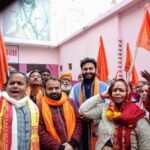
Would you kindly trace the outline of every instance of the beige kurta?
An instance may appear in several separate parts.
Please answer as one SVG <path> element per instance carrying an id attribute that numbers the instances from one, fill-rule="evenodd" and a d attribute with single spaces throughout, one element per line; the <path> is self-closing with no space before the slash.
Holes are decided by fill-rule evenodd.
<path id="1" fill-rule="evenodd" d="M 110 121 L 106 118 L 105 114 L 108 104 L 102 103 L 104 104 L 100 104 L 100 101 L 102 101 L 99 95 L 99 94 L 92 97 L 87 100 L 81 105 L 79 110 L 81 114 L 90 119 L 100 119 L 99 125 L 98 128 L 98 138 L 95 150 L 101 150 L 108 140 L 111 139 L 113 143 L 113 138 L 112 136 L 114 132 L 114 130 L 115 124 L 111 121 Z M 150 150 L 150 125 L 147 120 L 146 118 L 142 118 L 137 122 L 136 126 L 131 132 L 131 149 L 134 150 Z"/>

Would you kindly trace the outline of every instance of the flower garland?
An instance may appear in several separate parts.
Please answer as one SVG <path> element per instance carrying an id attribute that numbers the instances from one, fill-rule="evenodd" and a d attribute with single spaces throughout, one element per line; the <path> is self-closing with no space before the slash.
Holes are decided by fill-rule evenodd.
<path id="1" fill-rule="evenodd" d="M 106 118 L 110 121 L 112 121 L 116 120 L 120 117 L 122 113 L 119 111 L 115 111 L 115 106 L 113 102 L 109 102 L 111 103 L 109 104 L 107 109 L 105 113 Z M 128 125 L 128 128 L 134 128 L 135 126 L 135 124 L 132 124 Z M 125 102 L 122 107 L 122 110 L 124 108 L 125 104 Z"/>
<path id="2" fill-rule="evenodd" d="M 120 117 L 121 116 L 121 112 L 114 111 L 108 110 L 105 112 L 105 116 L 106 116 L 108 120 L 112 121 Z"/>
<path id="3" fill-rule="evenodd" d="M 118 119 L 121 115 L 121 111 L 123 109 L 120 109 L 120 111 L 116 111 L 118 110 L 114 108 L 116 108 L 114 103 L 115 102 L 111 101 L 107 108 L 107 109 L 105 113 L 106 118 L 111 121 Z M 124 103 L 123 106 L 124 108 Z"/>

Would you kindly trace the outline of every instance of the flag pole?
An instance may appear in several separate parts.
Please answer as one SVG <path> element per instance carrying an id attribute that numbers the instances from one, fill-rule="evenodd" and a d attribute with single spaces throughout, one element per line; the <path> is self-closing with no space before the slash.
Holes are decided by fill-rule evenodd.
<path id="1" fill-rule="evenodd" d="M 128 83 L 130 81 L 130 77 L 132 72 L 133 66 L 134 66 L 137 55 L 138 51 L 138 47 L 137 46 L 135 52 L 134 57 L 131 63 L 130 68 L 127 74 L 127 79 L 126 79 Z"/>

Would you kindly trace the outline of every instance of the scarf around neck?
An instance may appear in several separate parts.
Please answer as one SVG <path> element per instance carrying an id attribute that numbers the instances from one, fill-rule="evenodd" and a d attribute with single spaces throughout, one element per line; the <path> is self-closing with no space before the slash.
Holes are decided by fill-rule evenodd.
<path id="1" fill-rule="evenodd" d="M 99 81 L 96 76 L 94 79 L 94 86 L 93 84 L 94 87 L 94 92 L 92 96 L 97 95 L 95 94 L 99 94 Z M 84 100 L 83 88 L 81 83 L 79 94 L 79 101 L 80 105 L 83 103 L 85 99 Z M 91 91 L 92 89 L 93 89 L 92 87 Z M 93 92 L 93 91 L 92 91 L 92 92 Z"/>
<path id="2" fill-rule="evenodd" d="M 20 108 L 25 106 L 26 105 L 27 105 L 30 111 L 31 117 L 31 126 L 30 145 L 30 150 L 39 150 L 39 141 L 38 130 L 39 116 L 39 112 L 37 107 L 27 96 L 22 99 L 18 101 L 13 99 L 14 98 L 10 98 L 6 92 L 3 92 L 2 97 L 0 97 L 0 150 L 3 149 L 12 150 L 16 149 L 18 141 L 17 138 L 17 116 L 15 107 L 16 108 Z"/>
<path id="3" fill-rule="evenodd" d="M 66 94 L 62 92 L 62 96 L 60 100 L 56 101 L 51 99 L 46 96 L 43 97 L 42 104 L 42 116 L 43 116 L 47 131 L 52 135 L 54 139 L 55 139 L 59 142 L 61 143 L 59 136 L 56 131 L 53 123 L 52 114 L 51 110 L 49 106 L 55 106 L 57 107 L 62 106 L 63 108 L 65 121 L 67 129 L 68 137 L 68 141 L 70 140 L 74 131 L 76 122 L 75 119 L 75 113 L 72 107 L 68 101 L 67 98 Z M 70 124 L 71 122 L 71 126 Z"/>
<path id="4" fill-rule="evenodd" d="M 28 97 L 26 96 L 19 100 L 16 100 L 10 97 L 7 92 L 2 92 L 2 96 L 4 97 L 6 101 L 10 102 L 15 108 L 20 108 L 26 105 L 27 103 L 27 101 Z"/>
<path id="5" fill-rule="evenodd" d="M 121 113 L 120 117 L 115 120 L 114 121 L 115 125 L 114 136 L 113 150 L 120 150 L 122 149 L 127 150 L 131 150 L 130 135 L 131 137 L 131 129 L 136 126 L 137 121 L 143 117 L 145 116 L 145 111 L 141 109 L 136 105 L 127 100 L 126 102 L 122 104 L 122 107 L 118 110 L 114 102 L 112 100 L 108 106 L 107 110 L 109 110 L 113 112 L 119 112 Z"/>
<path id="6" fill-rule="evenodd" d="M 43 97 L 42 89 L 43 88 L 39 87 L 38 86 L 37 91 L 35 95 L 35 100 L 36 98 L 35 103 L 38 104 L 41 102 L 41 101 Z M 29 97 L 31 96 L 31 87 L 28 87 L 26 92 Z"/>

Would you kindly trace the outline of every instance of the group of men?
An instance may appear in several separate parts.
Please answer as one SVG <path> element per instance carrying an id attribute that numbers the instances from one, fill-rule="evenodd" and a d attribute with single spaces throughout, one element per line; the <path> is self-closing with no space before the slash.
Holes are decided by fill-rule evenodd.
<path id="1" fill-rule="evenodd" d="M 72 75 L 69 73 L 62 73 L 59 79 L 54 77 L 50 77 L 50 72 L 47 68 L 41 71 L 35 70 L 31 72 L 28 77 L 24 74 L 15 70 L 13 70 L 10 72 L 7 84 L 6 83 L 5 88 L 0 94 L 0 150 L 39 150 L 37 149 L 46 150 L 94 150 L 97 138 L 97 134 L 96 129 L 98 122 L 97 120 L 92 121 L 85 118 L 79 113 L 78 109 L 82 103 L 91 97 L 97 94 L 108 90 L 108 85 L 103 82 L 98 80 L 96 76 L 96 63 L 95 59 L 91 58 L 85 58 L 80 62 L 81 72 L 81 80 L 72 87 Z M 106 99 L 104 102 L 105 103 L 109 102 Z M 150 106 L 149 104 L 145 106 Z"/>
<path id="2" fill-rule="evenodd" d="M 83 102 L 90 97 L 97 94 L 105 91 L 108 89 L 108 85 L 103 82 L 98 80 L 96 76 L 96 63 L 95 59 L 91 58 L 84 58 L 81 62 L 80 66 L 83 79 L 72 87 L 71 85 L 72 77 L 69 73 L 60 75 L 60 79 L 54 77 L 50 77 L 50 72 L 44 70 L 40 72 L 36 70 L 29 73 L 28 80 L 25 74 L 15 71 L 10 74 L 6 88 L 1 94 L 0 101 L 0 150 L 12 149 L 15 150 L 26 150 L 30 149 L 39 150 L 37 149 L 46 150 L 73 150 L 77 149 L 82 150 L 94 150 L 96 138 L 96 131 L 95 127 L 96 125 L 96 121 L 87 120 L 87 119 L 80 115 L 78 109 Z"/>

